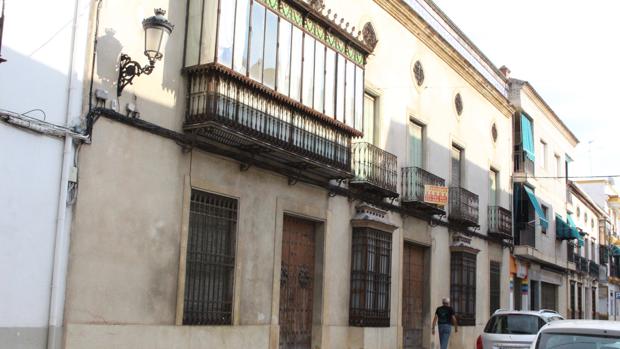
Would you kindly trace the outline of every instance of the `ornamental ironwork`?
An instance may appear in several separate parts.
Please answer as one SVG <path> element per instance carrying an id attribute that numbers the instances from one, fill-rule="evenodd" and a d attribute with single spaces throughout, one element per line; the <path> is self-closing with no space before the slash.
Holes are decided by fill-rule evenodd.
<path id="1" fill-rule="evenodd" d="M 376 46 L 378 42 L 374 28 L 370 22 L 367 22 L 363 27 L 362 32 L 362 36 L 365 43 L 366 43 L 373 51 Z"/>
<path id="2" fill-rule="evenodd" d="M 424 77 L 424 72 L 423 67 L 420 61 L 416 61 L 414 65 L 414 74 L 417 85 L 420 86 L 423 84 L 425 76 Z"/>
<path id="3" fill-rule="evenodd" d="M 460 93 L 457 93 L 455 97 L 454 102 L 457 114 L 460 116 L 462 114 L 463 110 L 463 102 Z"/>

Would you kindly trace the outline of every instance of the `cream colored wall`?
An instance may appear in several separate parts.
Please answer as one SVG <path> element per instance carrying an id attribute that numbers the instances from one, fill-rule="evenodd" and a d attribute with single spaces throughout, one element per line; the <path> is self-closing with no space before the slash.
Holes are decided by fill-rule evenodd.
<path id="1" fill-rule="evenodd" d="M 574 147 L 570 142 L 552 122 L 552 117 L 523 87 L 520 94 L 520 107 L 533 119 L 533 133 L 536 159 L 535 164 L 535 177 L 557 177 L 555 154 L 560 155 L 561 175 L 565 176 L 565 167 L 566 154 L 571 155 L 574 151 Z M 554 259 L 558 265 L 562 267 L 566 265 L 566 242 L 556 241 L 555 228 L 555 215 L 560 214 L 564 220 L 567 216 L 566 197 L 566 182 L 564 178 L 557 179 L 551 178 L 537 178 L 532 181 L 535 185 L 535 193 L 541 203 L 549 208 L 549 227 L 546 234 L 540 234 L 541 230 L 540 226 L 536 225 L 536 247 L 546 255 Z M 541 139 L 547 143 L 547 168 L 543 164 Z"/>
<path id="2" fill-rule="evenodd" d="M 357 202 L 341 197 L 329 198 L 325 190 L 300 183 L 290 187 L 284 177 L 256 168 L 241 173 L 236 162 L 195 150 L 186 154 L 173 142 L 102 118 L 96 124 L 92 145 L 81 147 L 80 190 L 72 241 L 67 312 L 67 348 L 81 348 L 95 340 L 103 347 L 197 347 L 204 345 L 219 347 L 277 347 L 282 216 L 287 212 L 317 221 L 325 237 L 323 281 L 320 311 L 323 315 L 314 332 L 314 344 L 323 348 L 394 348 L 402 343 L 401 278 L 402 248 L 404 239 L 430 247 L 429 300 L 431 313 L 443 297 L 450 297 L 450 234 L 446 227 L 429 228 L 426 221 L 387 214 L 391 223 L 399 227 L 393 234 L 390 328 L 353 328 L 348 326 L 351 240 L 350 220 Z M 380 42 L 367 64 L 367 87 L 380 95 L 380 146 L 398 156 L 399 167 L 407 165 L 407 119 L 413 117 L 427 125 L 425 169 L 450 181 L 450 146 L 453 142 L 465 148 L 464 187 L 480 196 L 480 233 L 487 234 L 488 171 L 491 166 L 500 171 L 501 205 L 510 209 L 512 129 L 509 116 L 503 114 L 419 40 L 370 0 L 356 1 L 355 5 L 334 0 L 325 4 L 360 26 L 371 18 Z M 235 277 L 233 327 L 195 327 L 177 326 L 179 254 L 187 218 L 184 212 L 188 182 L 192 187 L 240 199 Z M 141 19 L 151 15 L 152 6 L 168 9 L 167 17 L 176 25 L 164 55 L 151 75 L 138 77 L 124 92 L 118 103 L 121 113 L 129 101 L 135 103 L 142 119 L 180 132 L 184 117 L 184 78 L 180 75 L 183 55 L 185 2 L 154 2 L 109 0 L 102 2 L 99 45 L 95 75 L 95 88 L 105 88 L 114 96 L 116 54 L 123 52 L 142 62 L 142 36 Z M 508 250 L 475 237 L 471 246 L 482 251 L 478 254 L 477 315 L 475 327 L 463 327 L 452 339 L 452 348 L 470 348 L 489 316 L 489 259 L 502 261 L 502 308 L 508 305 Z M 415 87 L 411 71 L 416 59 L 423 63 L 426 78 L 422 87 Z M 425 344 L 438 346 L 438 337 L 430 337 L 430 312 L 425 319 Z M 464 112 L 459 118 L 454 109 L 454 97 L 457 92 L 463 96 Z M 499 138 L 495 145 L 491 138 L 491 123 L 496 122 Z"/>
<path id="3" fill-rule="evenodd" d="M 586 248 L 590 249 L 589 259 L 599 263 L 599 254 L 598 247 L 600 238 L 599 233 L 599 225 L 598 212 L 591 209 L 589 207 L 580 197 L 571 193 L 574 211 L 572 217 L 577 227 L 582 229 L 586 234 L 584 237 L 588 244 L 581 252 L 582 256 L 586 257 L 585 250 Z M 596 251 L 594 251 L 594 255 L 592 255 L 590 243 L 591 241 L 595 241 Z M 576 216 L 577 208 L 580 210 L 580 215 Z M 594 229 L 592 226 L 592 219 L 594 222 Z M 587 213 L 587 222 L 584 220 Z"/>

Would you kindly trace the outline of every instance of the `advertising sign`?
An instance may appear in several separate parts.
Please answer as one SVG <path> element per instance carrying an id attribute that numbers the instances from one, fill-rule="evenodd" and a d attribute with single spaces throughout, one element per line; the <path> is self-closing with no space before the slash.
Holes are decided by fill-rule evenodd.
<path id="1" fill-rule="evenodd" d="M 448 187 L 428 185 L 424 185 L 424 202 L 428 203 L 435 204 L 442 206 L 446 206 L 448 202 Z"/>

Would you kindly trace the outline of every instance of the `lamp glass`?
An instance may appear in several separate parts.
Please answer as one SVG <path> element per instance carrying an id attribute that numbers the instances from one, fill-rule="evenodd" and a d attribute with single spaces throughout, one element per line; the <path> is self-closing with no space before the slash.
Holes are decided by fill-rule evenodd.
<path id="1" fill-rule="evenodd" d="M 165 46 L 169 35 L 169 31 L 165 28 L 160 26 L 153 26 L 144 28 L 145 32 L 145 54 L 150 61 L 160 60 L 163 56 L 162 50 Z"/>

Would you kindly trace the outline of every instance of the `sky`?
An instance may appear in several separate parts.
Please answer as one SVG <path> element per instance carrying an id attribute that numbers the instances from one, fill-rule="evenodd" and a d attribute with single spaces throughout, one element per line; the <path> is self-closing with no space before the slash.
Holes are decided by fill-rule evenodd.
<path id="1" fill-rule="evenodd" d="M 567 0 L 433 0 L 486 56 L 498 67 L 505 65 L 511 70 L 511 77 L 528 81 L 539 93 L 576 136 L 580 140 L 571 169 L 572 175 L 620 175 L 620 39 L 620 21 L 616 18 L 620 12 L 620 0 L 591 0 L 587 2 Z M 620 185 L 620 176 L 614 180 Z"/>

